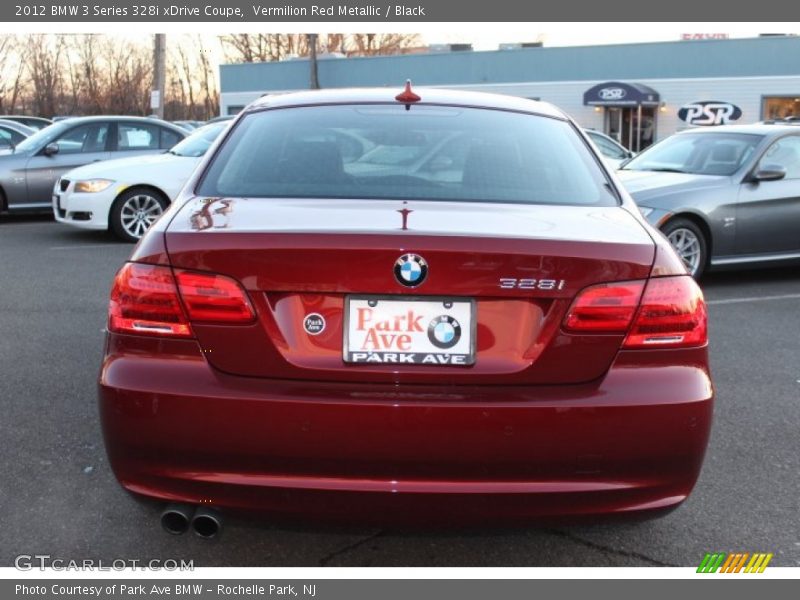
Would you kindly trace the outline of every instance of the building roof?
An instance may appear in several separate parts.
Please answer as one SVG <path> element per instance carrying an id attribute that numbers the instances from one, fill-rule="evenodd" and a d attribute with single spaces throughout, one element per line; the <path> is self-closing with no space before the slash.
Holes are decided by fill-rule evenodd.
<path id="1" fill-rule="evenodd" d="M 585 81 L 611 80 L 634 81 L 638 79 L 776 76 L 800 76 L 800 37 L 764 37 L 741 39 L 684 41 L 590 46 L 535 48 L 481 52 L 453 52 L 331 59 L 318 61 L 319 80 L 322 87 L 398 86 L 410 78 L 418 85 L 464 85 L 548 81 Z M 309 70 L 307 60 L 221 65 L 221 88 L 223 92 L 273 91 L 304 89 L 309 88 Z"/>

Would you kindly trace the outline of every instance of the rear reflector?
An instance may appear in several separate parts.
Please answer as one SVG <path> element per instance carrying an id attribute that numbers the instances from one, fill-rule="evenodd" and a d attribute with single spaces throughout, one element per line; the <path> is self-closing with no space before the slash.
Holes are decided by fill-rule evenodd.
<path id="1" fill-rule="evenodd" d="M 638 307 L 640 298 L 645 285 L 645 281 L 629 281 L 596 285 L 585 289 L 576 297 L 564 321 L 564 327 L 567 331 L 579 333 L 623 333 L 627 331 L 632 321 Z"/>
<path id="2" fill-rule="evenodd" d="M 658 347 L 680 347 L 704 345 L 707 341 L 707 312 L 702 292 L 696 282 L 689 275 L 655 278 L 648 280 L 639 311 L 623 345 L 627 348 Z"/>
<path id="3" fill-rule="evenodd" d="M 108 329 L 113 332 L 180 337 L 191 337 L 192 333 L 182 308 L 171 269 L 167 267 L 132 263 L 128 263 L 117 273 L 111 293 Z"/>
<path id="4" fill-rule="evenodd" d="M 255 315 L 252 306 L 245 292 L 238 282 L 230 278 L 221 275 L 177 270 L 176 275 L 178 287 L 191 322 L 208 322 L 224 324 L 239 324 L 253 322 Z"/>
<path id="5" fill-rule="evenodd" d="M 170 267 L 133 263 L 127 263 L 117 274 L 112 290 L 109 311 L 109 330 L 113 332 L 176 337 L 192 337 L 190 322 L 233 324 L 251 323 L 255 318 L 255 313 L 244 289 L 233 279 L 220 275 L 187 271 L 177 271 L 174 276 Z"/>

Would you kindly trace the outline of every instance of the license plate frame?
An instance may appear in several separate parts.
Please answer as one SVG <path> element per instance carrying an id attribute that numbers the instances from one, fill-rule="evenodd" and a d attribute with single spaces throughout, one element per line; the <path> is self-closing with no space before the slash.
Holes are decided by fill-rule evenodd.
<path id="1" fill-rule="evenodd" d="M 467 367 L 474 365 L 477 357 L 477 301 L 473 298 L 450 296 L 413 296 L 391 295 L 349 294 L 344 299 L 342 359 L 344 363 L 351 365 L 387 364 L 412 366 Z M 424 335 L 428 341 L 427 348 L 404 351 L 362 351 L 354 350 L 350 347 L 352 310 L 353 306 L 376 308 L 381 302 L 394 304 L 393 309 L 397 312 L 407 312 L 410 320 L 413 307 L 431 309 L 431 304 L 442 304 L 441 314 L 431 318 L 429 314 L 423 318 L 424 332 L 414 332 L 417 338 Z M 437 348 L 433 346 L 429 331 L 433 325 L 432 321 L 442 317 L 452 317 L 445 320 L 444 328 L 458 333 L 458 338 L 452 348 L 459 351 L 448 352 L 449 348 Z M 469 322 L 464 326 L 463 314 L 466 309 Z M 468 336 L 466 343 L 461 343 L 461 337 Z M 387 335 L 400 332 L 386 331 Z M 375 302 L 377 306 L 371 306 L 369 302 Z M 451 308 L 447 308 L 446 303 L 451 303 Z M 454 320 L 458 327 L 453 327 Z"/>

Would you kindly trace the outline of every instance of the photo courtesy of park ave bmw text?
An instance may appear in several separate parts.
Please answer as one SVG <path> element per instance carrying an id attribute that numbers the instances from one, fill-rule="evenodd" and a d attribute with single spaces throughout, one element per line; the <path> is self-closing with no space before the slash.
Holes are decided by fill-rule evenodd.
<path id="1" fill-rule="evenodd" d="M 793 8 L 768 0 L 758 6 L 674 3 L 647 7 L 625 0 L 603 5 L 432 0 L 410 3 L 273 1 L 53 0 L 0 5 L 0 575 L 0 598 L 166 597 L 421 598 L 596 594 L 602 585 L 618 596 L 684 594 L 700 580 L 752 595 L 752 586 L 783 586 L 800 577 L 800 25 Z"/>

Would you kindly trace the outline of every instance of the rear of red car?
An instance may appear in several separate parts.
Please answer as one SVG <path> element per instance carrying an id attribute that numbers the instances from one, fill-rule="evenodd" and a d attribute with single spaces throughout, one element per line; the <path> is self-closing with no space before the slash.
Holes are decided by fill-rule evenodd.
<path id="1" fill-rule="evenodd" d="M 111 465 L 125 489 L 159 499 L 220 508 L 385 521 L 415 519 L 507 519 L 664 511 L 686 499 L 699 473 L 709 433 L 713 393 L 707 365 L 706 315 L 702 295 L 666 242 L 643 222 L 632 202 L 619 191 L 574 126 L 554 110 L 524 101 L 487 101 L 487 97 L 429 92 L 419 103 L 393 102 L 384 91 L 351 95 L 283 97 L 248 110 L 118 274 L 111 294 L 107 343 L 100 381 L 100 408 Z"/>

